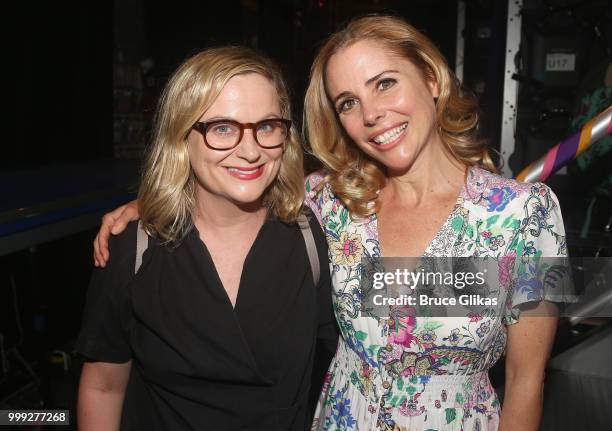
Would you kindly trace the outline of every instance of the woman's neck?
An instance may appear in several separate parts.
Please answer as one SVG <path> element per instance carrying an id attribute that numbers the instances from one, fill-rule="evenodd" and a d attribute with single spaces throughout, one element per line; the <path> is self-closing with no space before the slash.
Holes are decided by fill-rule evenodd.
<path id="1" fill-rule="evenodd" d="M 253 202 L 244 204 L 235 202 L 225 197 L 214 194 L 201 189 L 196 192 L 195 203 L 192 215 L 195 224 L 200 232 L 213 230 L 219 232 L 234 232 L 244 230 L 258 229 L 263 223 L 267 215 L 267 209 L 263 204 L 263 199 Z"/>
<path id="2" fill-rule="evenodd" d="M 403 172 L 388 172 L 387 181 L 383 191 L 386 198 L 401 201 L 409 205 L 418 205 L 428 196 L 439 194 L 443 195 L 450 194 L 458 194 L 465 178 L 466 166 L 454 158 L 443 145 L 441 141 L 433 141 L 419 154 L 410 168 Z"/>

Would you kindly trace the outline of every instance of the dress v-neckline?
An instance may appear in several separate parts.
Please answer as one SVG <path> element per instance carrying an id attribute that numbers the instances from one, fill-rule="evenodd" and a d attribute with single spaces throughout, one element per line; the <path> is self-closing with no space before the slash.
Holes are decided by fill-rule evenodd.
<path id="1" fill-rule="evenodd" d="M 449 213 L 442 224 L 440 225 L 438 229 L 428 242 L 426 246 L 418 257 L 422 258 L 430 255 L 430 250 L 438 237 L 452 221 L 461 207 L 461 204 L 464 200 L 467 194 L 467 182 L 469 181 L 471 168 L 467 166 L 464 180 L 455 200 L 455 202 Z M 372 216 L 373 230 L 381 258 L 388 257 L 383 255 L 382 250 L 379 233 L 379 225 L 378 227 L 379 220 L 378 213 L 374 213 Z M 403 257 L 401 256 L 390 256 L 393 257 Z"/>
<path id="2" fill-rule="evenodd" d="M 232 304 L 229 294 L 223 283 L 211 253 L 206 244 L 200 236 L 200 233 L 194 223 L 192 232 L 195 236 L 194 240 L 197 240 L 203 253 L 209 264 L 216 283 L 215 282 L 216 287 L 220 292 L 224 299 L 224 301 L 234 315 L 238 312 L 238 307 L 243 289 L 245 270 L 257 243 L 260 239 L 265 228 L 269 222 L 270 219 L 268 215 L 264 220 L 264 222 L 260 227 L 255 238 L 252 243 L 246 255 L 242 266 L 235 303 Z"/>

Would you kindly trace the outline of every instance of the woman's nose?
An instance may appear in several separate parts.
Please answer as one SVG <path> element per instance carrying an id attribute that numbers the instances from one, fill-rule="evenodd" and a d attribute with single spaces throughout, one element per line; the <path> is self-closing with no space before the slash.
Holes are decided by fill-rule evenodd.
<path id="1" fill-rule="evenodd" d="M 368 126 L 372 126 L 376 124 L 384 115 L 385 110 L 381 108 L 380 105 L 374 102 L 362 102 L 362 112 L 364 125 Z"/>
<path id="2" fill-rule="evenodd" d="M 261 156 L 261 151 L 260 147 L 257 142 L 254 135 L 255 131 L 252 129 L 245 129 L 241 140 L 237 147 L 236 154 L 238 157 L 242 158 L 250 163 L 257 161 Z"/>

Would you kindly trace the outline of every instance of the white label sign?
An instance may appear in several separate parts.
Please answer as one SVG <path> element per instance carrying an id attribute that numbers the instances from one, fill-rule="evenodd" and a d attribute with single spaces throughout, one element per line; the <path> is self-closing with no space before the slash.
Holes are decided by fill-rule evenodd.
<path id="1" fill-rule="evenodd" d="M 573 72 L 575 69 L 575 60 L 576 56 L 575 54 L 553 53 L 548 53 L 546 57 L 546 72 Z"/>

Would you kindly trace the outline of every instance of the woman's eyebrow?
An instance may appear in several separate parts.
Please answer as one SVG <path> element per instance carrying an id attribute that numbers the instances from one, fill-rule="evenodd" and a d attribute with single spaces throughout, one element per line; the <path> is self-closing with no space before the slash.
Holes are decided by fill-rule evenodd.
<path id="1" fill-rule="evenodd" d="M 390 70 L 385 70 L 377 74 L 365 81 L 365 86 L 369 86 L 370 85 L 376 81 L 382 76 L 388 73 L 399 73 L 399 70 L 389 69 Z M 344 91 L 337 96 L 333 99 L 333 104 L 335 105 L 338 101 L 340 99 L 347 96 L 352 94 L 352 93 L 348 91 Z"/>
<path id="2" fill-rule="evenodd" d="M 366 87 L 370 85 L 377 80 L 383 75 L 387 73 L 400 73 L 396 70 L 385 70 L 368 79 L 365 83 Z"/>
<path id="3" fill-rule="evenodd" d="M 263 120 L 271 118 L 281 118 L 282 116 L 282 115 L 278 113 L 270 112 L 261 117 L 262 121 Z"/>
<path id="4" fill-rule="evenodd" d="M 203 122 L 209 122 L 223 120 L 229 120 L 236 121 L 229 117 L 219 116 L 215 116 L 213 117 L 204 119 Z"/>
<path id="5" fill-rule="evenodd" d="M 240 122 L 234 118 L 229 116 L 221 116 L 219 115 L 203 120 L 203 122 L 221 121 L 226 120 Z M 278 113 L 270 112 L 261 116 L 259 120 L 255 121 L 262 121 L 267 119 L 276 118 L 282 118 L 282 115 Z"/>

